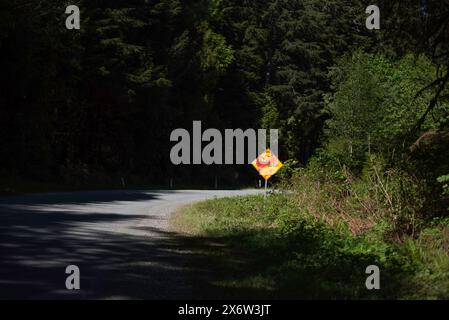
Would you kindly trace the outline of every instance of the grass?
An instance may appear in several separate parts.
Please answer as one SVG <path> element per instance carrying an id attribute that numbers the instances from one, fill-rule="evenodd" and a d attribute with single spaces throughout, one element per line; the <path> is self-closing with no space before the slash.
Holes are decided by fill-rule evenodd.
<path id="1" fill-rule="evenodd" d="M 339 186 L 330 181 L 319 184 L 303 175 L 300 181 L 294 182 L 293 193 L 271 195 L 265 205 L 261 196 L 243 197 L 211 200 L 184 208 L 174 216 L 172 223 L 173 229 L 195 238 L 213 239 L 225 245 L 224 249 L 209 250 L 211 267 L 216 266 L 215 278 L 210 280 L 225 292 L 232 292 L 233 298 L 247 297 L 247 292 L 252 292 L 252 297 L 264 298 L 315 299 L 449 299 L 449 259 L 447 247 L 449 242 L 449 220 L 436 221 L 421 230 L 418 237 L 402 236 L 398 239 L 388 236 L 391 232 L 390 212 L 388 206 L 383 207 L 374 199 L 360 193 L 358 197 L 365 197 L 361 206 L 360 198 L 341 196 Z M 368 276 L 365 271 L 369 265 L 377 265 L 381 271 L 381 290 L 366 290 L 365 283 Z"/>

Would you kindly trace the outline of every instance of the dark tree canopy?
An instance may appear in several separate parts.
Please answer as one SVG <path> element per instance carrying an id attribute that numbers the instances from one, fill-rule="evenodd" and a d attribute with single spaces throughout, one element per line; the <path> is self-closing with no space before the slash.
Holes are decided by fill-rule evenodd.
<path id="1" fill-rule="evenodd" d="M 433 110 L 448 100 L 447 88 L 449 76 L 449 1 L 380 1 L 382 29 L 370 32 L 365 27 L 367 1 L 357 0 L 244 0 L 79 0 L 73 2 L 81 8 L 81 30 L 66 30 L 65 25 L 65 5 L 59 1 L 2 1 L 0 15 L 1 83 L 0 106 L 0 175 L 7 179 L 18 177 L 31 180 L 61 182 L 71 185 L 82 185 L 91 183 L 116 184 L 123 177 L 135 184 L 165 184 L 173 175 L 186 184 L 211 184 L 212 176 L 231 177 L 251 170 L 247 168 L 183 167 L 171 166 L 169 135 L 174 128 L 191 128 L 192 120 L 202 120 L 204 126 L 218 128 L 275 128 L 280 130 L 281 154 L 282 159 L 295 159 L 304 164 L 324 144 L 323 130 L 332 116 L 325 107 L 327 95 L 333 91 L 329 72 L 341 58 L 356 50 L 383 55 L 392 59 L 399 59 L 409 53 L 424 54 L 434 61 L 438 74 L 428 88 L 435 96 L 429 102 L 428 109 L 416 123 L 414 137 L 422 133 L 420 127 Z M 440 124 L 447 129 L 447 121 Z"/>

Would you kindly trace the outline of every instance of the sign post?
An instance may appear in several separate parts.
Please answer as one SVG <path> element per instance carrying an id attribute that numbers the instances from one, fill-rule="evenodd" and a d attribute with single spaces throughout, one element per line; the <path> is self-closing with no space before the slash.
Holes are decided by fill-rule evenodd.
<path id="1" fill-rule="evenodd" d="M 267 189 L 268 181 L 269 180 L 265 179 L 265 190 L 264 197 L 264 201 L 266 201 L 267 197 L 267 191 L 268 193 Z"/>
<path id="2" fill-rule="evenodd" d="M 267 189 L 269 177 L 270 179 L 278 170 L 282 168 L 283 164 L 277 157 L 275 154 L 272 154 L 270 149 L 268 149 L 257 157 L 252 163 L 254 167 L 265 180 L 265 189 L 264 202 L 267 198 L 268 189 Z"/>

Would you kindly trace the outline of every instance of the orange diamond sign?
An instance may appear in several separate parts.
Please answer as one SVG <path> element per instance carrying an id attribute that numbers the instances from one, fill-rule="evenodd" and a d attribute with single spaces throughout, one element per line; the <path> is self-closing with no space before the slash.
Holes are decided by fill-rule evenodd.
<path id="1" fill-rule="evenodd" d="M 267 150 L 256 158 L 252 163 L 252 164 L 262 177 L 266 180 L 267 180 L 277 172 L 283 165 L 276 155 L 271 153 L 270 149 L 267 149 Z"/>

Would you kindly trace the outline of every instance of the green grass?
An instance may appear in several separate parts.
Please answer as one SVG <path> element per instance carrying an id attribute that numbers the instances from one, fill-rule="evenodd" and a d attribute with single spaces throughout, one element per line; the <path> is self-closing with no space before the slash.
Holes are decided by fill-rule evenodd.
<path id="1" fill-rule="evenodd" d="M 287 195 L 272 195 L 264 207 L 262 196 L 257 196 L 211 200 L 186 207 L 175 216 L 172 223 L 176 231 L 198 238 L 214 239 L 226 245 L 226 252 L 216 248 L 208 253 L 217 269 L 214 285 L 226 291 L 231 290 L 233 297 L 246 297 L 246 293 L 251 292 L 253 297 L 261 298 L 324 299 L 449 299 L 449 257 L 444 249 L 448 238 L 446 231 L 448 221 L 441 221 L 423 230 L 418 238 L 402 237 L 400 241 L 386 240 L 385 233 L 390 228 L 386 220 L 378 220 L 374 223 L 369 219 L 369 228 L 362 228 L 363 232 L 355 232 L 347 215 L 342 219 L 342 215 L 336 213 L 330 218 L 334 203 L 328 196 L 310 194 L 308 198 L 301 195 L 302 191 Z M 368 265 L 377 265 L 381 271 L 381 290 L 371 291 L 365 288 L 366 275 L 365 271 Z M 359 208 L 355 208 L 354 220 L 360 221 Z M 318 215 L 314 211 L 317 204 L 325 213 Z M 318 189 L 327 190 L 321 185 Z"/>

